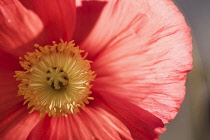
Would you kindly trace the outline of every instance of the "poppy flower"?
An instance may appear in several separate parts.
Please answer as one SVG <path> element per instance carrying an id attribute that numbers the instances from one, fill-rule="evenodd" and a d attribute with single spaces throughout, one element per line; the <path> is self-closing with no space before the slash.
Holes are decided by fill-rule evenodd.
<path id="1" fill-rule="evenodd" d="M 43 140 L 121 140 L 149 140 L 158 139 L 159 134 L 165 131 L 165 124 L 174 118 L 177 113 L 185 95 L 185 82 L 187 73 L 192 68 L 190 28 L 186 25 L 184 18 L 171 0 L 114 0 L 96 1 L 86 0 L 82 1 L 66 0 L 61 1 L 53 0 L 49 1 L 45 0 L 0 0 L 0 7 L 0 77 L 0 115 L 0 138 L 4 140 Z"/>

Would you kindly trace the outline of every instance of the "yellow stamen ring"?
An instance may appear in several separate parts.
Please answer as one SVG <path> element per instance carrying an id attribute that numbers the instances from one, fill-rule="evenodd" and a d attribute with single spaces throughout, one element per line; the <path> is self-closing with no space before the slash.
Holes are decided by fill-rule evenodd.
<path id="1" fill-rule="evenodd" d="M 87 55 L 87 53 L 82 57 L 81 53 L 85 51 L 80 50 L 78 46 L 75 48 L 73 41 L 68 43 L 61 40 L 61 42 L 57 44 L 53 41 L 53 45 L 47 45 L 43 47 L 36 44 L 34 45 L 37 49 L 33 52 L 29 52 L 23 57 L 25 58 L 20 58 L 20 63 L 24 70 L 25 71 L 16 71 L 16 80 L 20 80 L 21 82 L 19 85 L 18 95 L 23 96 L 25 100 L 24 104 L 28 103 L 28 108 L 31 108 L 30 114 L 35 110 L 39 110 L 42 117 L 46 112 L 50 116 L 59 117 L 70 114 L 75 114 L 79 112 L 79 108 L 83 108 L 90 102 L 87 100 L 92 100 L 95 98 L 88 96 L 92 93 L 90 90 L 91 87 L 90 82 L 94 80 L 95 76 L 94 72 L 90 70 L 91 66 L 90 65 L 91 61 L 85 59 Z"/>

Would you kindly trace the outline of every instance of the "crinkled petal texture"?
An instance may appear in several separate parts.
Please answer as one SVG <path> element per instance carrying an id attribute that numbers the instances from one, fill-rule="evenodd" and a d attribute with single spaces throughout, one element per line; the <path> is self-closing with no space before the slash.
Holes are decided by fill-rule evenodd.
<path id="1" fill-rule="evenodd" d="M 26 139 L 31 140 L 35 139 L 72 140 L 78 139 L 91 140 L 105 139 L 110 140 L 128 140 L 132 139 L 149 140 L 158 139 L 158 135 L 165 130 L 164 124 L 174 118 L 177 113 L 185 93 L 185 86 L 186 74 L 191 68 L 191 39 L 190 32 L 182 16 L 171 0 L 121 0 L 93 1 L 87 0 L 83 2 L 78 0 L 77 4 L 81 7 L 86 6 L 78 15 L 74 36 L 76 41 L 80 44 L 81 49 L 86 50 L 89 54 L 88 58 L 93 60 L 92 68 L 96 71 L 97 77 L 93 83 L 93 95 L 95 99 L 76 116 L 70 115 L 59 118 L 47 117 L 39 120 L 37 112 L 28 115 L 25 106 L 22 106 L 22 98 L 15 97 L 17 92 L 17 83 L 12 77 L 14 69 L 18 69 L 16 56 L 22 56 L 26 51 L 31 50 L 33 42 L 49 44 L 53 40 L 57 41 L 60 38 L 67 40 L 71 39 L 74 31 L 75 21 L 75 8 L 73 0 L 62 2 L 54 0 L 50 2 L 46 0 L 39 1 L 35 0 L 21 0 L 22 3 L 16 0 L 0 1 L 0 13 L 3 18 L 0 23 L 0 48 L 1 46 L 0 54 L 5 61 L 1 61 L 0 78 L 1 95 L 0 104 L 0 113 L 3 114 L 0 118 L 0 138 L 5 139 Z M 87 11 L 91 11 L 91 18 L 87 18 Z M 86 27 L 83 32 L 79 27 Z M 7 64 L 7 58 L 12 65 Z"/>
<path id="2" fill-rule="evenodd" d="M 43 140 L 47 139 L 60 140 L 60 139 L 65 140 L 98 140 L 104 139 L 105 140 L 129 140 L 134 139 L 151 140 L 157 138 L 158 134 L 164 131 L 164 126 L 161 120 L 156 117 L 150 113 L 144 110 L 139 110 L 139 108 L 118 97 L 111 96 L 107 95 L 107 100 L 103 97 L 98 96 L 91 105 L 86 107 L 84 111 L 82 111 L 76 116 L 68 116 L 60 118 L 52 118 L 46 117 L 38 123 L 38 124 L 31 132 L 28 137 L 29 140 L 34 140 L 38 139 Z"/>
<path id="3" fill-rule="evenodd" d="M 171 0 L 133 0 L 129 1 L 125 0 L 113 0 L 106 3 L 99 19 L 90 33 L 82 43 L 79 45 L 89 53 L 89 57 L 93 60 L 93 68 L 97 74 L 93 89 L 101 92 L 96 93 L 107 94 L 112 90 L 111 94 L 120 96 L 138 106 L 139 107 L 148 111 L 156 116 L 166 123 L 175 117 L 183 100 L 185 93 L 185 87 L 186 73 L 192 68 L 191 47 L 191 41 L 190 30 L 186 24 L 184 18 Z"/>

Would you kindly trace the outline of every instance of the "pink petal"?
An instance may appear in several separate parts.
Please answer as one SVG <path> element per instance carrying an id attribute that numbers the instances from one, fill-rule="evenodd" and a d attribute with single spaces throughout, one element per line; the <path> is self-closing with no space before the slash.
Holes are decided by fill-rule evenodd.
<path id="1" fill-rule="evenodd" d="M 5 119 L 11 114 L 14 112 L 15 112 L 22 106 L 23 102 L 23 98 L 17 96 L 18 88 L 18 83 L 13 76 L 14 76 L 14 71 L 10 71 L 7 69 L 0 68 L 0 90 L 1 88 L 0 97 L 1 97 L 0 100 L 0 121 L 4 120 Z"/>
<path id="2" fill-rule="evenodd" d="M 97 77 L 94 83 L 93 89 L 103 92 L 113 91 L 113 94 L 119 95 L 153 114 L 159 118 L 165 123 L 174 118 L 177 113 L 185 95 L 185 87 L 186 73 L 192 68 L 191 45 L 191 40 L 190 31 L 185 22 L 183 17 L 173 3 L 169 0 L 163 1 L 156 0 L 138 1 L 130 1 L 122 0 L 120 1 L 110 1 L 105 7 L 102 14 L 94 28 L 88 37 L 81 46 L 89 52 L 89 56 L 94 60 L 93 67 L 97 74 Z"/>
<path id="3" fill-rule="evenodd" d="M 90 105 L 86 106 L 84 111 L 82 111 L 75 116 L 66 116 L 59 118 L 46 117 L 39 122 L 37 126 L 33 129 L 28 138 L 28 140 L 34 140 L 38 139 L 42 140 L 46 139 L 63 140 L 96 140 L 113 140 L 124 140 L 131 139 L 152 140 L 158 138 L 158 134 L 162 133 L 165 129 L 163 124 L 160 119 L 151 114 L 146 111 L 139 108 L 119 98 L 115 98 L 106 94 L 108 96 L 102 96 L 110 98 L 105 99 L 98 96 Z"/>
<path id="4" fill-rule="evenodd" d="M 58 41 L 62 39 L 66 41 L 70 41 L 72 40 L 72 36 L 75 29 L 76 15 L 76 11 L 75 0 L 64 0 L 60 1 L 56 0 L 51 0 L 50 2 L 47 0 L 29 0 L 31 1 L 25 0 L 21 0 L 22 3 L 28 8 L 32 10 L 37 14 L 44 24 L 44 28 L 43 35 L 44 33 L 44 38 L 39 40 L 38 43 L 46 44 L 50 43 L 50 45 L 52 41 Z"/>
<path id="5" fill-rule="evenodd" d="M 38 139 L 43 140 L 47 139 L 60 140 L 97 140 L 101 139 L 108 140 L 121 140 L 121 138 L 127 139 L 131 139 L 130 133 L 126 126 L 121 122 L 114 116 L 105 110 L 97 106 L 91 107 L 87 107 L 86 106 L 85 111 L 82 111 L 76 116 L 69 115 L 69 116 L 58 118 L 46 117 L 38 123 L 38 125 L 33 129 L 28 138 L 28 140 L 36 140 Z"/>
<path id="6" fill-rule="evenodd" d="M 76 25 L 75 34 L 74 32 L 73 40 L 75 40 L 75 43 L 79 45 L 88 35 L 89 34 L 96 23 L 102 11 L 104 6 L 105 6 L 107 2 L 103 1 L 84 1 L 76 0 L 78 7 L 76 9 L 77 16 L 76 17 Z"/>
<path id="7" fill-rule="evenodd" d="M 0 136 L 1 140 L 25 140 L 30 132 L 38 122 L 39 120 L 39 114 L 37 113 L 28 114 L 28 110 L 24 107 L 19 107 L 19 108 L 4 120 L 1 122 L 0 123 Z"/>
<path id="8" fill-rule="evenodd" d="M 98 11 L 94 13 L 101 13 L 100 16 L 91 13 L 91 18 L 86 19 L 81 13 L 81 18 L 83 21 L 80 26 L 84 23 L 89 22 L 87 23 L 93 22 L 92 24 L 88 24 L 84 27 L 91 28 L 93 28 L 89 34 L 80 46 L 82 48 L 89 52 L 91 52 L 89 57 L 94 57 L 103 50 L 107 47 L 108 47 L 110 42 L 111 43 L 113 42 L 117 39 L 121 39 L 122 37 L 118 35 L 120 35 L 126 31 L 129 28 L 135 25 L 137 26 L 142 24 L 142 20 L 141 20 L 145 13 L 143 13 L 145 8 L 146 10 L 148 7 L 148 3 L 146 3 L 142 0 L 137 2 L 136 0 L 126 1 L 128 0 L 114 0 L 108 1 L 96 1 L 95 2 L 89 1 L 85 1 L 82 6 L 86 8 L 89 13 L 90 9 L 92 11 L 93 7 L 97 7 L 98 8 L 94 9 Z M 139 22 L 137 24 L 137 21 L 141 21 Z"/>
<path id="9" fill-rule="evenodd" d="M 97 93 L 95 99 L 100 99 L 104 106 L 101 106 L 113 114 L 125 124 L 131 133 L 133 139 L 150 140 L 158 139 L 159 135 L 165 131 L 165 127 L 162 121 L 158 118 L 152 114 L 145 110 L 131 103 L 127 100 L 122 98 L 119 96 L 113 96 L 112 93 L 114 91 L 102 92 L 98 91 L 94 91 L 94 93 Z"/>
<path id="10" fill-rule="evenodd" d="M 61 38 L 68 41 L 72 39 L 72 35 L 74 31 L 75 25 L 75 2 L 72 0 L 61 1 L 63 2 L 53 0 L 49 2 L 45 0 L 39 1 L 36 0 L 32 1 L 22 0 L 21 3 L 16 0 L 4 0 L 0 2 L 0 16 L 2 17 L 0 20 L 0 46 L 4 51 L 12 54 L 18 57 L 24 55 L 26 51 L 34 50 L 33 44 L 37 43 L 46 45 L 50 43 L 50 45 L 52 41 L 57 41 Z M 24 8 L 27 7 L 28 9 Z"/>
<path id="11" fill-rule="evenodd" d="M 30 115 L 28 113 L 29 109 L 28 111 L 24 105 L 23 107 L 23 98 L 21 97 L 17 97 L 17 87 L 18 83 L 17 82 L 13 76 L 14 72 L 7 69 L 0 68 L 0 90 L 1 88 L 0 97 L 1 95 L 0 102 L 0 138 L 3 140 L 9 140 L 26 139 L 26 138 L 33 127 L 35 126 L 39 119 L 37 118 L 39 117 L 37 113 L 34 113 Z"/>
<path id="12" fill-rule="evenodd" d="M 4 50 L 4 51 L 13 55 L 19 56 L 24 54 L 27 49 L 32 46 L 26 46 L 27 42 L 28 43 L 37 37 L 41 32 L 43 28 L 43 24 L 39 18 L 35 13 L 31 11 L 26 9 L 19 1 L 15 0 L 1 0 L 0 3 L 0 18 L 1 16 L 0 23 L 0 45 L 1 51 Z"/>

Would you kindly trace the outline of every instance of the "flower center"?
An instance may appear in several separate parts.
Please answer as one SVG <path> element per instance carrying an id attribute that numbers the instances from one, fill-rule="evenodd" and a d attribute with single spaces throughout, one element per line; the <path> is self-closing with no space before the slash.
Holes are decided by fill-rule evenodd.
<path id="1" fill-rule="evenodd" d="M 28 103 L 28 107 L 32 110 L 28 113 L 32 113 L 35 109 L 39 111 L 42 117 L 46 112 L 49 116 L 60 117 L 64 115 L 72 114 L 76 115 L 80 108 L 84 108 L 89 102 L 88 100 L 93 100 L 93 97 L 88 96 L 92 93 L 90 90 L 91 87 L 90 82 L 94 80 L 95 76 L 94 72 L 90 70 L 90 65 L 91 61 L 85 59 L 87 55 L 87 52 L 83 57 L 80 53 L 85 52 L 79 49 L 79 47 L 75 47 L 73 41 L 68 43 L 61 40 L 61 42 L 57 44 L 53 41 L 53 45 L 40 46 L 37 44 L 35 44 L 36 50 L 33 52 L 29 52 L 23 57 L 25 58 L 20 58 L 20 63 L 24 70 L 25 71 L 16 71 L 15 79 L 21 81 L 19 85 L 18 95 L 23 95 L 25 100 L 24 104 Z"/>
<path id="2" fill-rule="evenodd" d="M 67 87 L 68 83 L 68 74 L 61 69 L 62 68 L 56 67 L 51 67 L 48 71 L 47 69 L 46 75 L 46 79 L 48 84 L 54 89 L 60 89 L 66 87 Z"/>

